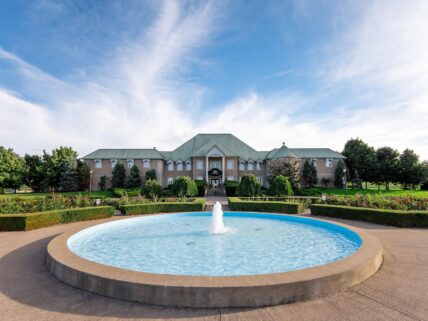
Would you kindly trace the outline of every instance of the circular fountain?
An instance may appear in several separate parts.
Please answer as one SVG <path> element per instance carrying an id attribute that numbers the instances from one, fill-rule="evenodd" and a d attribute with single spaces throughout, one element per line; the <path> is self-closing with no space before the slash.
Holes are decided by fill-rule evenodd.
<path id="1" fill-rule="evenodd" d="M 80 231 L 71 231 L 56 238 L 49 244 L 47 263 L 49 268 L 61 281 L 97 293 L 117 298 L 157 305 L 207 308 L 216 307 L 253 307 L 280 304 L 319 296 L 349 287 L 363 281 L 376 272 L 382 260 L 380 243 L 371 236 L 356 229 L 309 218 L 285 215 L 241 212 L 223 212 L 220 203 L 216 202 L 212 213 L 200 212 L 143 216 L 96 225 Z"/>

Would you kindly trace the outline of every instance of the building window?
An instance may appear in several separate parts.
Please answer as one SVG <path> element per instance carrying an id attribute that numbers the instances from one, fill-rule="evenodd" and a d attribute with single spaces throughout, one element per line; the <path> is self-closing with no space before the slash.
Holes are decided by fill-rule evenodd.
<path id="1" fill-rule="evenodd" d="M 228 160 L 227 161 L 227 169 L 233 169 L 234 167 L 234 161 L 230 159 Z"/>
<path id="2" fill-rule="evenodd" d="M 217 161 L 211 161 L 210 164 L 210 169 L 216 168 L 220 168 L 219 162 Z"/>
<path id="3" fill-rule="evenodd" d="M 326 159 L 326 167 L 333 167 L 333 159 Z"/>
<path id="4" fill-rule="evenodd" d="M 95 160 L 95 168 L 102 168 L 102 160 Z"/>
<path id="5" fill-rule="evenodd" d="M 203 161 L 202 160 L 198 160 L 197 163 L 197 170 L 202 170 L 203 168 Z"/>
<path id="6" fill-rule="evenodd" d="M 167 170 L 169 171 L 173 171 L 174 170 L 173 161 L 168 161 L 167 166 Z"/>
<path id="7" fill-rule="evenodd" d="M 191 161 L 186 161 L 186 171 L 191 171 Z"/>
<path id="8" fill-rule="evenodd" d="M 112 159 L 114 160 L 111 160 L 111 167 L 114 168 L 117 164 L 117 160 L 116 159 Z"/>
<path id="9" fill-rule="evenodd" d="M 146 168 L 150 168 L 150 164 L 151 166 L 150 161 L 149 159 L 145 159 L 144 161 L 143 159 L 143 167 Z"/>
<path id="10" fill-rule="evenodd" d="M 227 180 L 230 181 L 234 181 L 235 179 L 235 177 L 233 176 L 227 176 Z"/>
<path id="11" fill-rule="evenodd" d="M 248 166 L 248 171 L 253 171 L 254 169 L 254 163 L 250 161 L 247 166 Z"/>
<path id="12" fill-rule="evenodd" d="M 178 161 L 177 164 L 177 171 L 182 171 L 183 169 L 183 163 L 180 161 Z"/>
<path id="13" fill-rule="evenodd" d="M 134 165 L 134 160 L 133 159 L 129 159 L 128 158 L 127 163 L 128 168 L 132 168 Z"/>
<path id="14" fill-rule="evenodd" d="M 205 179 L 201 176 L 197 176 L 196 179 L 198 180 L 202 180 Z"/>
<path id="15" fill-rule="evenodd" d="M 256 170 L 259 171 L 261 170 L 261 162 L 257 162 L 256 165 Z"/>
<path id="16" fill-rule="evenodd" d="M 317 160 L 318 159 L 315 158 L 311 159 L 311 161 L 315 168 L 316 166 L 317 168 Z"/>
<path id="17" fill-rule="evenodd" d="M 172 178 L 174 177 L 168 177 L 167 180 L 167 184 L 170 185 L 172 184 L 174 179 Z"/>
<path id="18" fill-rule="evenodd" d="M 243 161 L 241 161 L 239 165 L 239 169 L 240 171 L 244 171 L 245 169 L 245 162 Z"/>

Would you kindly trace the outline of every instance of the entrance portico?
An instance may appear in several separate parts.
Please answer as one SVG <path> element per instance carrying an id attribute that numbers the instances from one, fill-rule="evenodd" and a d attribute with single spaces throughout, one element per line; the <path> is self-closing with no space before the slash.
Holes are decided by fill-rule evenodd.
<path id="1" fill-rule="evenodd" d="M 206 173 L 206 179 L 207 183 L 211 184 L 211 180 L 215 181 L 214 183 L 220 182 L 222 185 L 225 181 L 225 157 L 224 153 L 222 153 L 218 147 L 214 146 L 206 155 L 206 167 L 205 165 Z"/>

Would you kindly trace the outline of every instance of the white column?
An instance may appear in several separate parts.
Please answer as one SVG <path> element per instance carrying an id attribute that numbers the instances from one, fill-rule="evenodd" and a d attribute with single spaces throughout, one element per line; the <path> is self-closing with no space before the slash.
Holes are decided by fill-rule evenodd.
<path id="1" fill-rule="evenodd" d="M 224 184 L 225 180 L 225 156 L 223 156 L 222 159 L 222 184 Z"/>
<path id="2" fill-rule="evenodd" d="M 208 178 L 208 156 L 206 156 L 206 161 L 205 165 L 206 169 L 206 180 L 209 185 Z"/>

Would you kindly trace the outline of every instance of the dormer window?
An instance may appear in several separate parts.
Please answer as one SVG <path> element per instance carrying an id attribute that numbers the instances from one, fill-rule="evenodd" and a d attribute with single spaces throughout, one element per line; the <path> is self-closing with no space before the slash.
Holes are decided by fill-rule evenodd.
<path id="1" fill-rule="evenodd" d="M 178 161 L 177 164 L 177 171 L 182 171 L 183 169 L 183 165 L 182 161 Z"/>
<path id="2" fill-rule="evenodd" d="M 249 161 L 248 164 L 248 171 L 253 171 L 254 169 L 254 162 L 253 161 Z"/>
<path id="3" fill-rule="evenodd" d="M 117 160 L 116 159 L 112 159 L 111 162 L 111 167 L 114 168 L 117 164 Z"/>
<path id="4" fill-rule="evenodd" d="M 326 167 L 333 167 L 333 159 L 326 159 Z"/>
<path id="5" fill-rule="evenodd" d="M 240 171 L 244 171 L 245 169 L 245 162 L 244 161 L 240 161 L 239 165 L 239 169 Z"/>
<path id="6" fill-rule="evenodd" d="M 132 159 L 128 159 L 127 162 L 127 166 L 128 168 L 132 168 L 134 165 L 134 160 Z"/>
<path id="7" fill-rule="evenodd" d="M 173 161 L 168 161 L 167 166 L 167 170 L 169 171 L 173 171 L 174 169 Z"/>
<path id="8" fill-rule="evenodd" d="M 95 160 L 95 168 L 102 168 L 102 160 Z"/>
<path id="9" fill-rule="evenodd" d="M 189 159 L 188 162 L 187 160 L 185 164 L 186 168 L 186 171 L 191 171 L 192 167 L 191 166 L 191 162 Z"/>
<path id="10" fill-rule="evenodd" d="M 149 159 L 145 159 L 144 161 L 143 159 L 143 167 L 146 168 L 150 168 L 150 164 L 151 166 L 150 161 Z"/>

